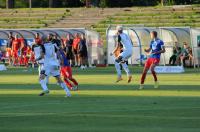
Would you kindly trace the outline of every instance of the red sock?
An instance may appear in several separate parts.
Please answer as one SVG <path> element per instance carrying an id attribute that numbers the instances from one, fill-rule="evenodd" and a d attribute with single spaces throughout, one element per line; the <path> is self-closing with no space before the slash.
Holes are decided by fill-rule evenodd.
<path id="1" fill-rule="evenodd" d="M 156 72 L 155 71 L 151 71 L 154 78 L 155 83 L 157 80 Z"/>
<path id="2" fill-rule="evenodd" d="M 141 84 L 145 84 L 144 83 L 146 76 L 147 73 L 145 71 L 142 75 L 141 80 Z"/>
<path id="3" fill-rule="evenodd" d="M 74 78 L 70 78 L 70 82 L 71 81 L 75 84 L 73 85 L 78 85 L 78 83 Z"/>
<path id="4" fill-rule="evenodd" d="M 72 89 L 72 84 L 66 79 L 64 79 L 64 81 L 69 88 Z"/>

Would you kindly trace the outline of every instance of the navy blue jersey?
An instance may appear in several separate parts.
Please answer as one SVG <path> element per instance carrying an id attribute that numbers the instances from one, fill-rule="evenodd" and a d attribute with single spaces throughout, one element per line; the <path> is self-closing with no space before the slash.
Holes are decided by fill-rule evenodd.
<path id="1" fill-rule="evenodd" d="M 156 40 L 152 40 L 150 44 L 150 47 L 152 51 L 151 52 L 153 53 L 161 51 L 163 46 L 164 46 L 164 42 L 163 41 L 159 39 L 154 39 Z M 160 59 L 160 55 L 162 54 L 152 54 L 151 53 L 150 58 L 155 58 Z"/>

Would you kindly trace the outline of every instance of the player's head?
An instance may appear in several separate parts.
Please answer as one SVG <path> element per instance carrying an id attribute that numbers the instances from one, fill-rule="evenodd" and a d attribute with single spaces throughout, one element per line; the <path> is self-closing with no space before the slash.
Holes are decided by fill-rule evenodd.
<path id="1" fill-rule="evenodd" d="M 53 35 L 53 39 L 58 39 L 58 35 Z"/>
<path id="2" fill-rule="evenodd" d="M 83 34 L 81 34 L 81 39 L 85 39 L 85 35 Z"/>
<path id="3" fill-rule="evenodd" d="M 157 38 L 157 34 L 158 35 L 156 31 L 151 31 L 150 35 L 151 39 L 153 39 Z"/>
<path id="4" fill-rule="evenodd" d="M 14 38 L 17 39 L 18 39 L 18 34 L 16 34 Z"/>
<path id="5" fill-rule="evenodd" d="M 54 35 L 50 33 L 49 35 L 48 33 L 47 39 L 48 41 L 52 41 Z"/>
<path id="6" fill-rule="evenodd" d="M 9 38 L 13 36 L 13 32 L 9 32 Z"/>
<path id="7" fill-rule="evenodd" d="M 75 36 L 76 38 L 80 38 L 80 34 L 78 33 L 76 33 Z"/>
<path id="8" fill-rule="evenodd" d="M 123 26 L 119 25 L 116 27 L 116 29 L 118 33 L 122 33 L 123 31 Z"/>
<path id="9" fill-rule="evenodd" d="M 36 33 L 35 36 L 35 38 L 39 38 L 40 34 L 39 36 L 39 33 Z"/>
<path id="10" fill-rule="evenodd" d="M 187 43 L 185 42 L 183 42 L 183 45 L 185 49 L 189 47 Z"/>

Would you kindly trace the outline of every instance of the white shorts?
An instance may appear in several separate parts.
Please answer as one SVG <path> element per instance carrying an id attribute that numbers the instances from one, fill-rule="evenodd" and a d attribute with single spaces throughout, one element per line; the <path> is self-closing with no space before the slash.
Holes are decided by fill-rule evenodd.
<path id="1" fill-rule="evenodd" d="M 128 60 L 132 55 L 132 50 L 126 50 L 122 52 L 122 54 L 121 52 L 119 56 L 121 56 L 123 61 L 126 60 Z"/>
<path id="2" fill-rule="evenodd" d="M 48 66 L 44 66 L 44 73 L 46 76 L 50 76 L 51 75 L 55 77 L 60 76 L 60 67 L 55 65 L 46 65 Z"/>

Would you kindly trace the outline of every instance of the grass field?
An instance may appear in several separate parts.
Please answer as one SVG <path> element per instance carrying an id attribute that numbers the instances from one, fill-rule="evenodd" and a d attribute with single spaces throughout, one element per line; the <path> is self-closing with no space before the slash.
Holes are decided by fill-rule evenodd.
<path id="1" fill-rule="evenodd" d="M 153 89 L 152 76 L 148 75 L 146 83 L 146 89 L 142 90 L 137 90 L 141 71 L 142 69 L 138 67 L 132 68 L 133 76 L 133 82 L 127 85 L 125 76 L 123 81 L 118 84 L 114 83 L 116 78 L 115 72 L 113 67 L 109 67 L 107 68 L 102 68 L 88 69 L 83 71 L 76 69 L 74 69 L 75 78 L 80 82 L 80 91 L 72 92 L 72 98 L 64 98 L 64 91 L 57 86 L 53 78 L 51 79 L 51 83 L 49 86 L 51 92 L 48 96 L 40 97 L 38 95 L 41 91 L 40 85 L 38 83 L 37 74 L 37 70 L 20 68 L 11 68 L 7 71 L 0 72 L 0 132 L 162 132 L 200 132 L 200 73 L 199 69 L 187 69 L 185 74 L 160 74 L 159 76 L 161 87 L 160 89 Z"/>

